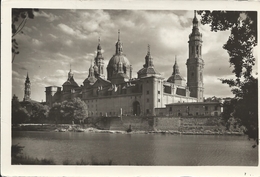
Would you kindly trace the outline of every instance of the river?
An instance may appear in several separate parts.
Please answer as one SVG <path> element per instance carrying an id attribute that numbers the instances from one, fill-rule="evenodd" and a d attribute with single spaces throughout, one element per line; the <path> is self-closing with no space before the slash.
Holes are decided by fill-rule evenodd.
<path id="1" fill-rule="evenodd" d="M 56 164 L 63 164 L 64 161 L 68 160 L 74 163 L 81 160 L 88 161 L 94 160 L 100 162 L 106 162 L 110 160 L 116 165 L 152 165 L 191 166 L 254 166 L 258 165 L 258 148 L 252 148 L 253 142 L 248 140 L 246 136 L 234 136 L 212 135 L 197 135 L 139 134 L 112 134 L 106 133 L 66 132 L 12 131 L 12 144 L 18 144 L 24 147 L 23 154 L 35 158 L 44 158 L 53 159 Z"/>

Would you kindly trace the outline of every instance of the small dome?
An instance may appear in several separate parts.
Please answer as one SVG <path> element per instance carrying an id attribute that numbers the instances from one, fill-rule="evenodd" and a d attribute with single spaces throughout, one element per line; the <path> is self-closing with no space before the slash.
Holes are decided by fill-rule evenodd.
<path id="1" fill-rule="evenodd" d="M 127 67 L 129 66 L 130 68 L 130 63 L 128 59 L 127 59 L 125 55 L 114 55 L 110 60 L 107 67 L 110 68 L 108 67 L 113 67 L 113 68 L 118 65 L 119 61 L 121 62 L 123 66 Z"/>
<path id="2" fill-rule="evenodd" d="M 66 80 L 68 81 L 64 82 L 63 86 L 73 86 L 78 87 L 78 84 L 73 80 L 75 79 L 70 79 L 72 80 Z"/>
<path id="3" fill-rule="evenodd" d="M 88 83 L 93 84 L 95 83 L 97 79 L 94 77 L 89 77 L 85 79 L 83 83 L 86 84 Z"/>

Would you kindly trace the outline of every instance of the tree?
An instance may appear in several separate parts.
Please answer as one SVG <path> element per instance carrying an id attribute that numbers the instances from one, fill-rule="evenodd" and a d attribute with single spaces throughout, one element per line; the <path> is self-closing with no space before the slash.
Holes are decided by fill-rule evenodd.
<path id="1" fill-rule="evenodd" d="M 18 124 L 27 122 L 29 119 L 29 114 L 25 108 L 22 108 L 17 97 L 16 98 L 15 94 L 12 100 L 12 124 Z"/>
<path id="2" fill-rule="evenodd" d="M 66 123 L 70 123 L 73 121 L 82 122 L 87 116 L 87 107 L 84 101 L 83 101 L 79 98 L 75 98 L 70 101 L 64 101 L 61 103 L 55 103 L 51 109 L 50 108 L 49 118 L 57 123 L 58 122 Z"/>
<path id="3" fill-rule="evenodd" d="M 230 103 L 224 104 L 224 106 L 227 106 L 225 110 L 223 115 L 223 119 L 227 121 L 227 117 L 231 117 L 231 111 L 233 116 L 241 127 L 243 125 L 246 129 L 245 132 L 251 140 L 253 138 L 258 145 L 258 78 L 252 74 L 252 69 L 255 64 L 255 58 L 253 54 L 253 50 L 257 43 L 257 11 L 198 11 L 202 18 L 201 23 L 204 24 L 210 24 L 211 30 L 215 32 L 219 31 L 230 30 L 230 35 L 228 41 L 224 44 L 223 48 L 228 51 L 230 64 L 233 68 L 233 72 L 235 75 L 235 79 L 222 79 L 222 83 L 230 86 L 235 97 L 233 99 Z"/>
<path id="4" fill-rule="evenodd" d="M 35 102 L 31 102 L 31 113 L 30 118 L 32 122 L 37 123 L 41 123 L 46 122 L 46 120 L 48 116 L 49 111 L 49 107 L 47 105 L 43 105 L 39 103 Z"/>
<path id="5" fill-rule="evenodd" d="M 54 103 L 52 107 L 49 112 L 49 119 L 53 121 L 55 121 L 56 124 L 61 121 L 62 114 L 61 109 L 61 104 L 59 103 Z"/>
<path id="6" fill-rule="evenodd" d="M 18 44 L 15 38 L 15 36 L 19 33 L 23 33 L 22 30 L 24 27 L 27 21 L 27 19 L 33 19 L 34 17 L 34 12 L 36 11 L 40 11 L 37 9 L 18 9 L 14 8 L 16 9 L 12 9 L 12 64 L 14 60 L 16 55 L 19 54 L 18 48 Z"/>

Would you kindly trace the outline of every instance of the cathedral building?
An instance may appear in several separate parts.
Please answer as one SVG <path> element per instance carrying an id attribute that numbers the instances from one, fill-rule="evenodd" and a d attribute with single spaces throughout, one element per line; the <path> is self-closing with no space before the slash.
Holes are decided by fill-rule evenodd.
<path id="1" fill-rule="evenodd" d="M 89 72 L 88 76 L 84 81 L 82 86 L 79 86 L 74 79 L 71 69 L 68 74 L 68 79 L 61 87 L 57 86 L 52 86 L 46 87 L 46 104 L 51 106 L 56 102 L 60 102 L 78 97 L 86 103 L 88 107 L 88 116 L 117 116 L 121 114 L 126 115 L 156 115 L 156 109 L 165 108 L 167 104 L 178 103 L 199 102 L 203 102 L 203 72 L 204 62 L 201 55 L 202 45 L 202 35 L 199 31 L 197 18 L 195 13 L 192 32 L 189 37 L 189 57 L 186 62 L 187 68 L 187 82 L 180 74 L 180 70 L 178 64 L 177 57 L 175 57 L 172 74 L 168 79 L 163 78 L 153 63 L 152 51 L 149 45 L 146 56 L 144 58 L 144 63 L 137 73 L 137 78 L 133 78 L 132 73 L 133 69 L 131 63 L 123 52 L 123 46 L 120 37 L 120 31 L 118 31 L 118 40 L 115 46 L 115 53 L 111 58 L 106 68 L 107 73 L 107 77 L 105 76 L 104 59 L 102 55 L 102 49 L 100 39 L 98 41 L 97 50 L 97 54 L 94 59 L 89 68 Z"/>

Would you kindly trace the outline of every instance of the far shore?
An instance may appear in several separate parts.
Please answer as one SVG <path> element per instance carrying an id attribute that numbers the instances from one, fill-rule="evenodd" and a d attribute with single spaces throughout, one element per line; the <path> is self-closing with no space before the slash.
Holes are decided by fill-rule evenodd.
<path id="1" fill-rule="evenodd" d="M 61 133 L 66 132 L 73 132 L 78 133 L 82 132 L 91 133 L 100 133 L 121 134 L 166 134 L 187 135 L 240 135 L 238 136 L 244 135 L 244 133 L 235 131 L 227 131 L 229 130 L 222 131 L 210 131 L 212 130 L 196 131 L 197 130 L 192 131 L 182 130 L 183 131 L 177 130 L 151 130 L 151 131 L 133 130 L 129 131 L 125 130 L 103 130 L 92 127 L 82 124 L 31 124 L 21 124 L 17 125 L 13 125 L 12 127 L 12 131 L 38 131 L 53 132 L 57 132 Z M 189 127 L 192 128 L 196 128 L 194 127 Z"/>

